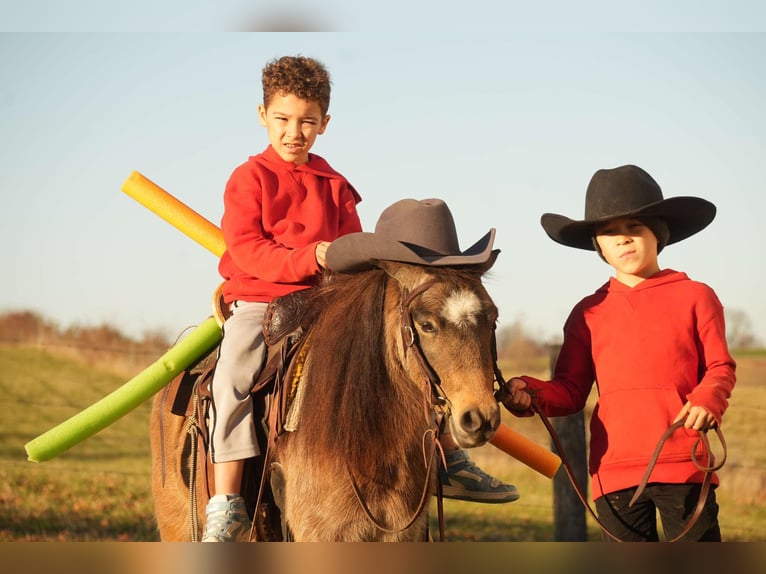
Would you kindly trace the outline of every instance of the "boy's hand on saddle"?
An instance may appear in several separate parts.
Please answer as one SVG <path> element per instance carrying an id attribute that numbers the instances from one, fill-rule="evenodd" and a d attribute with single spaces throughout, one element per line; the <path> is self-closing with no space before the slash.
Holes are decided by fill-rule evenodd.
<path id="1" fill-rule="evenodd" d="M 512 412 L 518 414 L 528 412 L 532 403 L 531 396 L 526 389 L 527 383 L 522 379 L 515 377 L 507 382 L 506 386 L 507 392 L 500 392 L 498 398 L 507 409 Z"/>
<path id="2" fill-rule="evenodd" d="M 693 406 L 687 400 L 687 402 L 673 421 L 674 423 L 686 417 L 684 428 L 702 431 L 706 431 L 715 427 L 717 422 L 714 416 L 702 406 Z"/>

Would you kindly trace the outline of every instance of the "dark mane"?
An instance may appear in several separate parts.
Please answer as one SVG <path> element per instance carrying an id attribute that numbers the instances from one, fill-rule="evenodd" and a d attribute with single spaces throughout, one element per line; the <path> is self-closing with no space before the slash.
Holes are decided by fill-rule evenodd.
<path id="1" fill-rule="evenodd" d="M 386 320 L 384 307 L 388 277 L 383 270 L 376 269 L 358 274 L 333 276 L 315 292 L 314 303 L 319 306 L 309 340 L 311 359 L 303 403 L 311 404 L 313 408 L 301 410 L 300 425 L 312 429 L 310 433 L 313 448 L 324 452 L 328 456 L 344 456 L 352 468 L 372 472 L 374 464 L 379 464 L 379 453 L 369 447 L 392 435 L 392 425 L 396 425 L 396 419 L 402 418 L 401 405 L 391 398 L 403 394 L 387 376 L 385 339 L 384 334 Z M 419 409 L 417 398 L 411 402 Z M 395 434 L 402 434 L 399 427 Z"/>

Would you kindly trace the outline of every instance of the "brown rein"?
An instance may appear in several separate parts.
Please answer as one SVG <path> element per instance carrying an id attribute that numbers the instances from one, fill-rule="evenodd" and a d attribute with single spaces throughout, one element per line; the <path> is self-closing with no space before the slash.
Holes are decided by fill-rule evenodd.
<path id="1" fill-rule="evenodd" d="M 691 529 L 697 521 L 705 507 L 712 479 L 712 475 L 724 465 L 727 457 L 727 444 L 720 428 L 717 424 L 714 428 L 723 450 L 723 455 L 721 461 L 717 463 L 711 449 L 707 435 L 707 431 L 698 431 L 699 435 L 692 448 L 692 461 L 698 469 L 704 472 L 704 477 L 701 487 L 697 505 L 685 528 L 669 542 L 675 542 L 683 538 Z M 665 442 L 673 432 L 684 425 L 685 419 L 681 419 L 670 425 L 661 438 L 654 452 L 643 478 L 631 500 L 629 506 L 633 505 L 645 488 Z M 699 444 L 703 445 L 708 456 L 709 466 L 703 466 L 697 460 L 696 451 Z"/>
<path id="2" fill-rule="evenodd" d="M 711 483 L 713 473 L 723 466 L 727 457 L 727 445 L 721 429 L 716 425 L 714 429 L 723 449 L 722 460 L 717 463 L 709 442 L 706 431 L 698 431 L 699 436 L 692 448 L 692 461 L 698 469 L 704 472 L 704 478 L 702 483 L 698 502 L 693 513 L 683 530 L 668 542 L 676 542 L 683 538 L 692 528 L 699 518 L 705 506 Z M 546 428 L 562 461 L 562 465 L 580 501 L 604 533 L 612 539 L 618 542 L 623 542 L 620 538 L 611 532 L 601 521 L 590 505 L 584 492 L 576 479 L 573 468 L 565 452 L 558 436 L 550 421 L 540 409 L 533 396 L 531 410 L 538 415 Z M 628 505 L 633 505 L 645 489 L 647 485 L 652 472 L 666 441 L 674 432 L 684 424 L 685 418 L 670 425 L 660 438 L 643 477 Z M 510 390 L 499 371 L 495 371 L 499 386 L 498 397 L 505 395 L 510 395 Z M 702 466 L 698 461 L 696 453 L 697 448 L 701 443 L 704 447 L 709 462 L 709 466 Z"/>

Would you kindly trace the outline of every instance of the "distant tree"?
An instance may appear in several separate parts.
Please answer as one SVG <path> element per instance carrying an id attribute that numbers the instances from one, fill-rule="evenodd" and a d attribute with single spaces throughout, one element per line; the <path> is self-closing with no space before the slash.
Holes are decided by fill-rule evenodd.
<path id="1" fill-rule="evenodd" d="M 95 326 L 88 326 L 74 325 L 68 328 L 63 334 L 68 340 L 74 344 L 96 348 L 118 348 L 132 342 L 129 338 L 116 328 L 107 324 L 102 324 Z"/>
<path id="2" fill-rule="evenodd" d="M 549 353 L 548 345 L 530 333 L 519 319 L 510 324 L 499 328 L 497 334 L 498 360 L 512 362 L 514 367 L 518 369 L 528 369 L 537 368 L 546 361 Z"/>
<path id="3" fill-rule="evenodd" d="M 146 330 L 142 332 L 140 343 L 143 345 L 148 346 L 167 347 L 170 341 L 170 339 L 165 329 L 156 328 L 158 329 Z"/>
<path id="4" fill-rule="evenodd" d="M 752 332 L 752 326 L 750 318 L 744 310 L 736 308 L 728 309 L 725 309 L 725 315 L 727 335 L 727 342 L 730 348 L 736 350 L 760 347 L 762 344 Z"/>
<path id="5" fill-rule="evenodd" d="M 50 337 L 58 332 L 58 327 L 54 322 L 44 319 L 39 313 L 29 310 L 21 310 L 19 311 L 10 311 L 0 314 L 0 339 L 7 342 L 39 342 Z"/>
<path id="6" fill-rule="evenodd" d="M 159 329 L 144 332 L 140 340 L 136 340 L 122 333 L 117 327 L 107 324 L 91 326 L 74 325 L 62 328 L 54 322 L 46 319 L 36 312 L 29 310 L 15 310 L 0 313 L 0 344 L 14 344 L 42 346 L 52 353 L 73 358 L 92 366 L 103 366 L 119 372 L 134 374 L 167 351 L 171 344 L 167 335 Z"/>

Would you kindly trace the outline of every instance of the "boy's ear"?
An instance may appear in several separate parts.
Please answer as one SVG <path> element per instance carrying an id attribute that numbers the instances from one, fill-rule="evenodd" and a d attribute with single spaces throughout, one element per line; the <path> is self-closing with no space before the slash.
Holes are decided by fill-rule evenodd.
<path id="1" fill-rule="evenodd" d="M 264 105 L 259 103 L 258 108 L 258 114 L 259 120 L 262 126 L 266 127 L 266 109 Z"/>
<path id="2" fill-rule="evenodd" d="M 331 118 L 330 114 L 325 114 L 321 122 L 320 127 L 317 133 L 321 135 L 324 133 Z"/>

